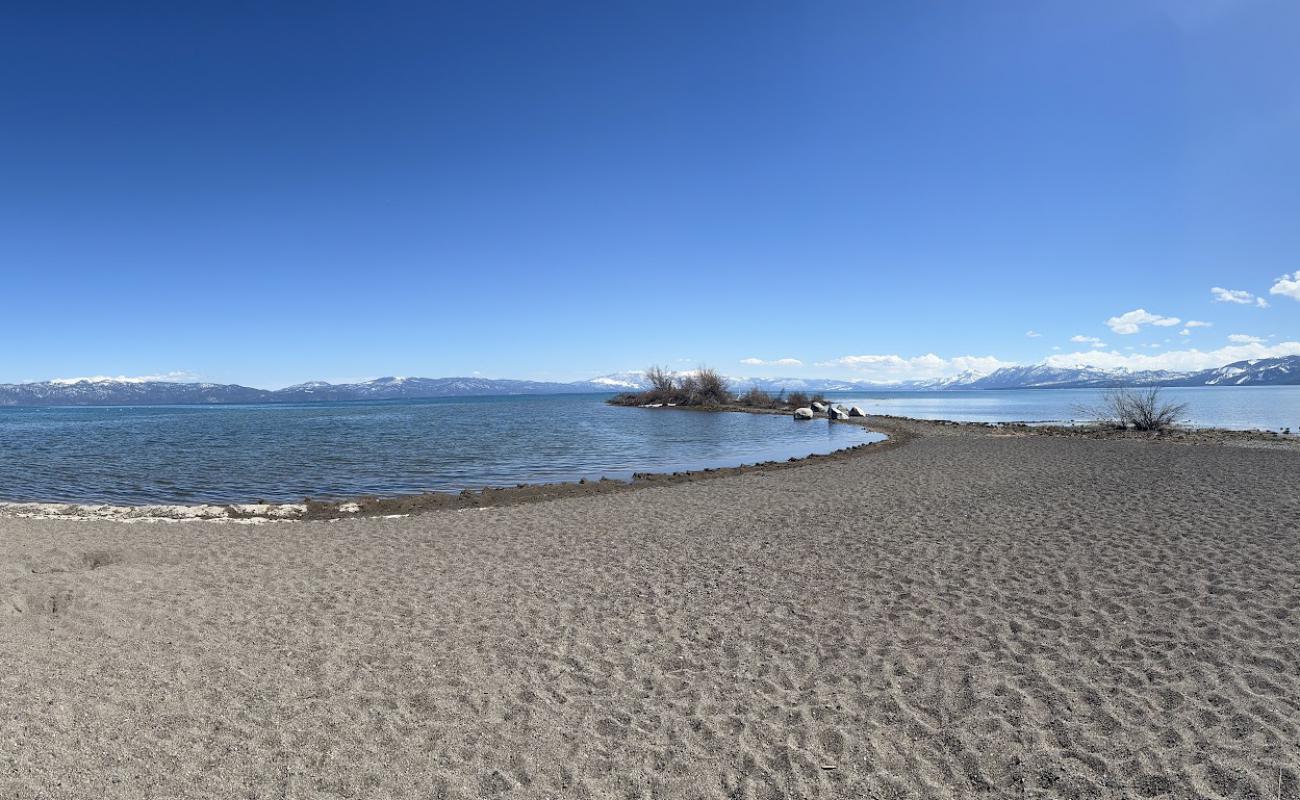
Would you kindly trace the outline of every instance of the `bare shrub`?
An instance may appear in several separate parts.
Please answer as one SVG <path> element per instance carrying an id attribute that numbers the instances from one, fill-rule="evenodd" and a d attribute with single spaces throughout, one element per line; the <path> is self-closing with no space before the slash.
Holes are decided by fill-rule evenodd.
<path id="1" fill-rule="evenodd" d="M 667 395 L 673 391 L 674 387 L 674 376 L 670 371 L 663 367 L 656 365 L 652 365 L 644 373 L 647 382 L 650 386 L 650 391 L 654 391 Z"/>
<path id="2" fill-rule="evenodd" d="M 673 402 L 682 405 L 698 405 L 699 384 L 695 375 L 691 374 L 678 376 L 673 394 Z"/>
<path id="3" fill-rule="evenodd" d="M 617 405 L 651 405 L 658 404 L 715 406 L 728 404 L 732 399 L 727 382 L 717 371 L 703 366 L 695 372 L 676 376 L 665 368 L 653 366 L 646 370 L 645 375 L 649 388 L 644 391 L 619 394 L 607 402 Z"/>
<path id="4" fill-rule="evenodd" d="M 789 406 L 795 408 L 806 407 L 810 404 L 810 400 L 807 394 L 803 392 L 791 392 L 787 399 Z"/>
<path id="5" fill-rule="evenodd" d="M 1133 429 L 1141 431 L 1162 431 L 1185 419 L 1188 405 L 1184 403 L 1163 402 L 1158 387 L 1147 390 L 1116 389 L 1106 393 L 1103 397 L 1099 406 L 1078 408 L 1079 412 L 1099 424 L 1122 429 Z"/>
<path id="6" fill-rule="evenodd" d="M 731 400 L 731 393 L 727 382 L 723 376 L 714 369 L 701 366 L 695 374 L 696 394 L 696 402 L 690 404 L 715 405 L 725 405 Z"/>
<path id="7" fill-rule="evenodd" d="M 636 406 L 656 404 L 676 403 L 678 393 L 673 373 L 663 367 L 655 365 L 645 370 L 644 375 L 649 386 L 646 390 L 638 392 L 626 392 L 611 398 L 608 402 L 615 405 Z"/>
<path id="8" fill-rule="evenodd" d="M 741 395 L 738 402 L 742 405 L 747 407 L 762 408 L 772 408 L 776 406 L 776 402 L 772 396 L 767 392 L 756 387 L 751 387 L 747 392 Z"/>

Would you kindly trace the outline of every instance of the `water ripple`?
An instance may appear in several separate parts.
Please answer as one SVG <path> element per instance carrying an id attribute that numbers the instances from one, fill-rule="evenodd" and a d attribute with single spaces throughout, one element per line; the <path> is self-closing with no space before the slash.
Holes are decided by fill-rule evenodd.
<path id="1" fill-rule="evenodd" d="M 636 471 L 675 471 L 729 466 L 824 453 L 883 437 L 856 426 L 794 421 L 786 416 L 617 408 L 604 405 L 602 397 L 586 395 L 483 398 L 295 405 L 0 409 L 0 500 L 123 504 L 281 502 L 372 494 L 390 495 L 608 477 L 627 480 Z"/>

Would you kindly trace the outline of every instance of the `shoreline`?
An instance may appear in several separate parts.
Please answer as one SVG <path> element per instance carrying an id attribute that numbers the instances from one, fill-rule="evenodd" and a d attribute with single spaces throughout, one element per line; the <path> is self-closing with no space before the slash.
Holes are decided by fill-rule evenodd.
<path id="1" fill-rule="evenodd" d="M 899 430 L 896 435 L 887 424 L 873 424 L 870 429 L 888 436 L 884 441 L 864 443 L 822 454 L 735 466 L 668 472 L 634 472 L 630 480 L 608 479 L 522 484 L 514 486 L 389 496 L 363 495 L 327 500 L 310 500 L 304 503 L 206 504 L 165 504 L 130 506 L 71 503 L 0 501 L 0 518 L 91 520 L 138 522 L 203 521 L 250 524 L 273 522 L 406 516 L 436 511 L 455 511 L 514 506 L 572 497 L 623 493 L 653 486 L 666 486 L 728 476 L 785 469 L 808 463 L 840 459 L 868 449 L 877 452 L 890 449 L 910 440 L 906 432 Z M 743 408 L 707 408 L 707 412 L 739 411 Z M 867 427 L 869 418 L 859 418 L 849 423 Z M 750 409 L 746 413 L 776 413 Z"/>
<path id="2" fill-rule="evenodd" d="M 966 422 L 871 414 L 838 422 L 859 425 L 889 437 L 882 441 L 864 443 L 822 454 L 735 466 L 668 472 L 635 472 L 629 481 L 608 478 L 451 491 L 436 491 L 406 495 L 360 495 L 347 498 L 288 503 L 114 505 L 110 504 L 0 501 L 0 519 L 104 520 L 126 522 L 164 522 L 201 521 L 247 524 L 295 521 L 401 517 L 439 511 L 459 511 L 516 506 L 574 497 L 614 494 L 745 474 L 775 472 L 805 465 L 886 452 L 906 445 L 920 437 L 939 435 L 1042 436 L 1061 438 L 1115 439 L 1195 445 L 1300 448 L 1300 435 L 1268 431 L 1181 427 L 1156 433 L 1106 429 L 1093 426 L 1008 422 Z M 790 411 L 729 405 L 708 407 L 664 407 L 664 411 L 788 415 Z"/>
<path id="3" fill-rule="evenodd" d="M 610 496 L 520 503 L 486 512 L 332 519 L 264 528 L 238 524 L 127 525 L 110 520 L 0 519 L 0 635 L 8 655 L 0 711 L 16 749 L 4 785 L 16 796 L 40 796 L 58 785 L 67 797 L 340 796 L 809 797 L 1300 797 L 1300 677 L 1292 645 L 1300 636 L 1299 450 L 1293 441 L 1242 433 L 1134 435 L 867 418 L 867 425 L 894 433 L 890 443 L 713 480 L 713 474 L 594 489 Z"/>

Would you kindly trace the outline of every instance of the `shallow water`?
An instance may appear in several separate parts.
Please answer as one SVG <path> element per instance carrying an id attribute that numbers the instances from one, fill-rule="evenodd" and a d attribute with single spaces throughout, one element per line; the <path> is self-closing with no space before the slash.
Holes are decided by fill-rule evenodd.
<path id="1" fill-rule="evenodd" d="M 77 408 L 0 408 L 0 500 L 123 504 L 275 502 L 366 494 L 388 495 L 599 478 L 629 479 L 633 472 L 665 472 L 731 466 L 824 453 L 884 437 L 853 425 L 795 421 L 788 416 L 622 408 L 605 405 L 603 394 L 279 405 Z"/>
<path id="2" fill-rule="evenodd" d="M 1024 390 L 961 390 L 934 392 L 911 392 L 835 393 L 836 401 L 862 404 L 869 412 L 926 419 L 984 422 L 1066 422 L 1085 421 L 1089 415 L 1080 412 L 1080 407 L 1097 407 L 1108 390 L 1088 389 L 1028 389 Z M 1197 387 L 1160 389 L 1163 400 L 1188 404 L 1186 424 L 1201 427 L 1215 427 L 1233 429 L 1300 430 L 1300 386 L 1270 387 Z"/>

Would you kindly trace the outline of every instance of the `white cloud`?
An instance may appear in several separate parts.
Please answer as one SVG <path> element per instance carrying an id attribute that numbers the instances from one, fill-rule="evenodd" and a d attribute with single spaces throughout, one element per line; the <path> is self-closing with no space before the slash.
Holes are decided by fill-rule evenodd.
<path id="1" fill-rule="evenodd" d="M 1250 304 L 1254 302 L 1254 295 L 1244 290 L 1231 290 L 1220 287 L 1212 287 L 1211 291 L 1215 302 L 1224 302 L 1240 304 Z"/>
<path id="2" fill-rule="evenodd" d="M 1288 341 L 1270 345 L 1259 343 L 1234 344 L 1210 351 L 1203 351 L 1196 349 L 1172 350 L 1161 353 L 1125 353 L 1097 350 L 1085 352 L 1067 353 L 1049 356 L 1044 363 L 1058 367 L 1090 366 L 1110 369 L 1191 371 L 1215 368 L 1237 361 L 1253 359 L 1300 355 L 1300 341 Z"/>
<path id="3" fill-rule="evenodd" d="M 1212 287 L 1211 292 L 1215 302 L 1222 302 L 1246 305 L 1255 304 L 1262 300 L 1248 291 L 1227 289 L 1220 287 Z M 1267 307 L 1266 301 L 1262 307 Z"/>
<path id="4" fill-rule="evenodd" d="M 92 376 L 50 379 L 49 383 L 64 385 L 68 385 L 80 383 L 102 383 L 111 382 L 134 383 L 157 382 L 195 382 L 199 380 L 198 376 L 192 373 L 183 371 L 174 371 L 164 374 L 136 376 Z"/>
<path id="5" fill-rule="evenodd" d="M 1235 344 L 1245 344 L 1260 343 L 1265 341 L 1260 337 L 1242 334 L 1232 334 L 1228 336 L 1228 340 Z"/>
<path id="6" fill-rule="evenodd" d="M 1013 362 L 1006 362 L 992 356 L 961 356 L 946 358 L 931 353 L 920 356 L 906 358 L 896 355 L 854 355 L 841 357 L 831 362 L 821 363 L 817 366 L 832 366 L 847 367 L 869 379 L 884 382 L 948 377 L 967 371 L 985 374 L 1007 366 L 1014 366 Z"/>
<path id="7" fill-rule="evenodd" d="M 1105 343 L 1097 337 L 1092 337 L 1081 335 L 1076 335 L 1070 338 L 1071 342 L 1076 343 L 1089 344 L 1095 347 L 1100 348 L 1105 347 Z"/>
<path id="8" fill-rule="evenodd" d="M 1116 334 L 1127 335 L 1138 333 L 1141 327 L 1148 324 L 1163 327 L 1179 325 L 1180 321 L 1178 317 L 1166 317 L 1150 313 L 1140 308 L 1111 318 L 1106 321 L 1107 326 Z"/>
<path id="9" fill-rule="evenodd" d="M 740 360 L 740 363 L 751 366 L 781 366 L 796 367 L 803 366 L 803 362 L 794 358 L 783 358 L 771 360 L 767 360 L 751 357 Z"/>
<path id="10" fill-rule="evenodd" d="M 1300 269 L 1292 275 L 1285 274 L 1278 278 L 1274 285 L 1270 289 L 1270 294 L 1289 297 L 1300 302 Z"/>
<path id="11" fill-rule="evenodd" d="M 1184 336 L 1190 336 L 1193 328 L 1208 327 L 1212 327 L 1213 323 L 1196 320 L 1189 320 L 1184 323 L 1184 329 L 1179 332 L 1179 335 Z"/>
<path id="12" fill-rule="evenodd" d="M 1026 337 L 1031 338 L 1038 338 L 1042 336 L 1042 334 L 1034 330 L 1028 330 L 1025 334 Z"/>

